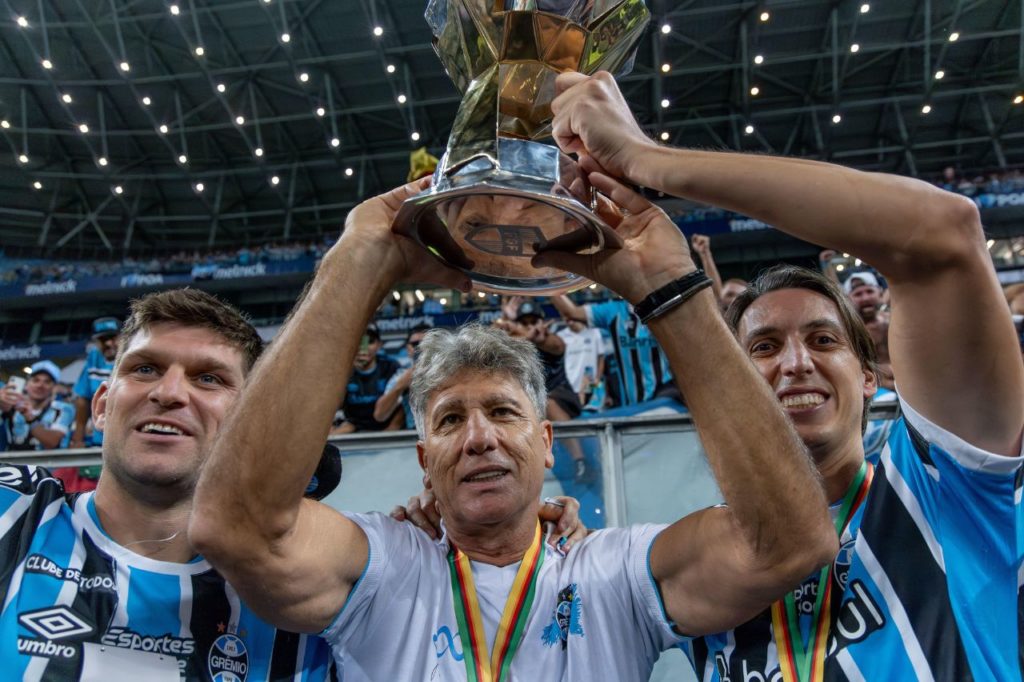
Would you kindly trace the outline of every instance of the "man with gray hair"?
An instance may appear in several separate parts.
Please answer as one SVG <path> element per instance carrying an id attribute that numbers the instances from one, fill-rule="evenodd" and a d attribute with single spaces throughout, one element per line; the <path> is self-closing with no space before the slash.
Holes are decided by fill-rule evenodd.
<path id="1" fill-rule="evenodd" d="M 528 344 L 479 327 L 430 334 L 424 342 L 413 382 L 418 460 L 444 519 L 444 536 L 436 542 L 413 526 L 379 514 L 340 514 L 327 506 L 301 500 L 364 330 L 379 301 L 400 282 L 429 282 L 468 291 L 468 277 L 444 266 L 389 229 L 400 204 L 427 185 L 411 184 L 361 204 L 349 214 L 341 239 L 324 258 L 309 290 L 256 370 L 222 430 L 197 487 L 189 537 L 259 613 L 281 627 L 324 634 L 349 682 L 361 680 L 647 679 L 658 654 L 688 636 L 717 631 L 753 616 L 834 555 L 838 545 L 813 465 L 779 405 L 729 332 L 681 233 L 662 211 L 631 190 L 616 191 L 612 198 L 627 214 L 607 210 L 604 215 L 623 237 L 623 247 L 595 257 L 586 274 L 634 304 L 665 349 L 692 410 L 711 465 L 729 505 L 702 510 L 673 523 L 595 531 L 566 557 L 544 544 L 537 518 L 545 470 L 553 465 L 551 424 L 543 418 L 544 390 L 535 350 Z"/>

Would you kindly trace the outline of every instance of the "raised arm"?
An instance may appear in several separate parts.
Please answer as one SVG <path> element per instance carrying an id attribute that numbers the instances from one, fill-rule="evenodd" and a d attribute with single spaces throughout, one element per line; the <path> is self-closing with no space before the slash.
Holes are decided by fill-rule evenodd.
<path id="1" fill-rule="evenodd" d="M 367 562 L 368 550 L 366 537 L 355 524 L 323 504 L 303 499 L 303 492 L 318 462 L 339 397 L 344 391 L 361 336 L 378 302 L 403 278 L 436 281 L 452 288 L 469 289 L 464 277 L 442 268 L 390 232 L 391 220 L 404 199 L 423 187 L 418 182 L 365 202 L 350 213 L 342 237 L 323 259 L 315 277 L 273 345 L 258 364 L 225 422 L 198 482 L 189 532 L 191 543 L 225 575 L 249 606 L 275 625 L 297 631 L 318 632 L 332 621 Z M 356 298 L 348 294 L 353 291 L 364 292 Z"/>
<path id="2" fill-rule="evenodd" d="M 639 184 L 748 215 L 799 238 L 860 257 L 879 270 L 891 285 L 890 353 L 902 396 L 928 419 L 978 447 L 1005 455 L 1019 455 L 1024 424 L 1024 373 L 1012 325 L 987 249 L 977 209 L 970 200 L 907 177 L 862 172 L 826 163 L 776 157 L 667 148 L 654 143 L 639 129 L 610 75 L 589 77 L 573 73 L 559 77 L 554 134 L 562 148 L 582 153 L 585 167 L 605 170 Z"/>
<path id="3" fill-rule="evenodd" d="M 583 322 L 587 322 L 585 308 L 574 303 L 567 295 L 562 294 L 550 297 L 551 302 L 561 315 L 569 319 L 577 320 Z"/>
<path id="4" fill-rule="evenodd" d="M 673 373 L 687 399 L 709 462 L 729 506 L 695 513 L 676 522 L 654 540 L 649 566 L 660 588 L 667 613 L 683 633 L 696 635 L 725 630 L 749 619 L 834 556 L 839 547 L 818 478 L 805 449 L 772 392 L 750 362 L 726 326 L 711 291 L 704 292 L 648 322 L 670 362 Z M 616 228 L 625 240 L 622 249 L 592 256 L 547 252 L 537 256 L 537 263 L 568 269 L 604 284 L 635 305 L 657 289 L 696 270 L 683 235 L 665 214 L 633 191 L 602 174 L 592 174 L 590 180 L 629 213 Z M 619 222 L 614 215 L 605 216 L 611 225 Z"/>
<path id="5" fill-rule="evenodd" d="M 692 249 L 699 255 L 702 266 L 712 283 L 712 288 L 713 294 L 716 300 L 721 300 L 722 280 L 712 253 L 710 237 L 706 235 L 696 234 L 691 238 Z"/>
<path id="6" fill-rule="evenodd" d="M 411 366 L 404 369 L 399 369 L 394 379 L 389 381 L 387 389 L 376 402 L 374 407 L 373 418 L 378 421 L 384 421 L 394 414 L 395 410 L 401 402 L 401 396 L 410 387 L 413 370 Z"/>

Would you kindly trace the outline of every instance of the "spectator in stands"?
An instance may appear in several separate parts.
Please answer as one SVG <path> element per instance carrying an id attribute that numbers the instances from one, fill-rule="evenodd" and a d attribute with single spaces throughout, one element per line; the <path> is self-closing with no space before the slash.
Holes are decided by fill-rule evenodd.
<path id="1" fill-rule="evenodd" d="M 503 317 L 496 320 L 493 324 L 515 338 L 525 339 L 536 347 L 543 367 L 546 393 L 546 418 L 552 421 L 570 421 L 582 413 L 582 404 L 567 378 L 565 364 L 565 342 L 556 334 L 550 333 L 544 319 L 543 307 L 537 301 L 518 296 L 511 296 L 504 300 L 502 305 Z M 579 482 L 592 482 L 598 472 L 592 467 L 588 467 L 585 456 L 577 439 L 566 439 L 565 445 L 574 463 L 574 479 Z"/>
<path id="2" fill-rule="evenodd" d="M 247 671 L 272 671 L 273 679 L 298 679 L 321 682 L 331 679 L 329 650 L 318 637 L 275 631 L 239 601 L 235 592 L 188 543 L 185 529 L 191 509 L 195 478 L 226 412 L 234 402 L 262 346 L 258 333 L 235 309 L 196 289 L 161 292 L 133 302 L 116 368 L 93 401 L 94 417 L 107 433 L 103 444 L 105 466 L 96 492 L 71 497 L 49 473 L 36 466 L 4 466 L 0 484 L 0 516 L 4 521 L 4 550 L 0 555 L 0 598 L 4 604 L 0 626 L 8 635 L 0 654 L 3 678 L 42 680 L 159 680 L 242 679 Z M 60 636 L 65 625 L 75 625 L 74 637 Z M 40 626 L 45 610 L 52 620 Z"/>
<path id="3" fill-rule="evenodd" d="M 101 317 L 93 321 L 92 328 L 93 332 L 92 339 L 93 345 L 89 348 L 83 368 L 73 389 L 76 404 L 74 432 L 71 437 L 70 447 L 77 448 L 102 445 L 103 433 L 91 423 L 91 401 L 101 384 L 109 378 L 117 354 L 121 328 L 121 321 L 114 317 Z"/>
<path id="4" fill-rule="evenodd" d="M 564 363 L 565 372 L 572 387 L 578 396 L 581 404 L 587 404 L 593 391 L 604 379 L 604 343 L 600 331 L 591 327 L 578 320 L 563 317 L 566 326 L 557 333 L 565 344 Z"/>
<path id="5" fill-rule="evenodd" d="M 411 407 L 408 400 L 408 390 L 411 383 L 414 368 L 419 346 L 430 326 L 422 324 L 413 327 L 408 334 L 405 346 L 406 350 L 406 356 L 398 360 L 398 368 L 387 382 L 384 392 L 375 404 L 373 418 L 379 422 L 385 422 L 393 415 L 398 404 L 402 405 L 404 417 L 401 428 L 414 429 L 415 425 Z"/>
<path id="6" fill-rule="evenodd" d="M 6 432 L 7 449 L 12 450 L 44 450 L 57 449 L 70 432 L 76 409 L 71 405 L 55 399 L 53 395 L 55 386 L 60 378 L 60 370 L 56 364 L 48 360 L 41 360 L 31 366 L 28 380 L 23 391 L 19 391 L 10 384 L 0 391 L 0 419 Z"/>
<path id="7" fill-rule="evenodd" d="M 628 302 L 621 299 L 578 306 L 567 295 L 558 295 L 550 299 L 563 318 L 577 320 L 597 329 L 604 329 L 610 335 L 615 372 L 609 372 L 608 379 L 614 384 L 608 389 L 621 405 L 635 405 L 673 390 L 671 373 L 667 359 L 661 351 L 656 340 L 647 327 L 641 322 Z"/>
<path id="8" fill-rule="evenodd" d="M 883 303 L 883 289 L 878 278 L 873 272 L 864 270 L 852 273 L 843 284 L 843 289 L 871 335 L 878 357 L 878 368 L 880 385 L 889 390 L 894 390 L 894 380 L 891 360 L 889 353 L 889 336 L 890 316 Z"/>
<path id="9" fill-rule="evenodd" d="M 446 268 L 390 229 L 397 209 L 427 183 L 415 183 L 365 202 L 351 212 L 338 245 L 325 258 L 313 285 L 252 377 L 202 472 L 188 535 L 246 598 L 287 627 L 324 634 L 345 666 L 367 680 L 489 679 L 532 680 L 646 680 L 657 654 L 689 634 L 719 629 L 762 608 L 836 553 L 838 545 L 810 462 L 775 399 L 729 333 L 709 291 L 652 319 L 692 400 L 709 458 L 729 504 L 702 510 L 668 528 L 649 525 L 595 532 L 566 559 L 544 548 L 537 517 L 545 469 L 552 465 L 550 422 L 544 420 L 543 373 L 531 344 L 476 324 L 454 333 L 432 329 L 424 343 L 412 391 L 419 434 L 418 455 L 444 514 L 446 537 L 440 543 L 382 514 L 346 514 L 301 500 L 301 491 L 319 449 L 365 324 L 382 296 L 400 281 L 435 281 L 447 287 L 469 288 L 467 276 Z M 625 245 L 602 258 L 603 270 L 586 272 L 636 303 L 680 277 L 696 274 L 686 241 L 665 214 L 638 195 L 619 196 L 631 214 L 617 226 Z M 302 402 L 275 400 L 285 382 L 293 382 Z M 349 292 L 374 292 L 375 296 L 349 296 L 342 315 L 337 302 Z"/>
<path id="10" fill-rule="evenodd" d="M 723 282 L 717 268 L 711 248 L 711 241 L 709 236 L 694 234 L 691 241 L 693 250 L 699 255 L 705 271 L 712 282 L 713 289 L 723 314 L 735 298 L 747 288 L 748 284 L 745 280 L 738 278 L 731 278 Z"/>
<path id="11" fill-rule="evenodd" d="M 355 358 L 353 370 L 347 385 L 342 406 L 344 420 L 341 425 L 332 429 L 331 435 L 339 435 L 360 431 L 376 431 L 400 429 L 405 420 L 402 411 L 395 410 L 387 415 L 385 419 L 377 420 L 374 416 L 376 403 L 384 394 L 389 380 L 399 368 L 398 363 L 382 351 L 383 344 L 377 327 L 370 323 L 362 336 L 358 352 Z"/>
<path id="12" fill-rule="evenodd" d="M 555 84 L 553 135 L 566 151 L 578 152 L 595 188 L 622 202 L 632 191 L 606 175 L 610 171 L 634 184 L 749 215 L 797 238 L 849 252 L 877 266 L 895 292 L 891 352 L 899 379 L 903 418 L 893 430 L 877 471 L 865 461 L 861 436 L 866 404 L 876 389 L 870 337 L 841 294 L 819 274 L 792 266 L 769 272 L 731 305 L 728 317 L 742 346 L 777 396 L 817 464 L 835 512 L 835 531 L 843 547 L 834 561 L 749 623 L 684 644 L 701 676 L 723 679 L 1000 680 L 1020 678 L 1021 553 L 1020 473 L 1024 464 L 1024 370 L 974 203 L 918 181 L 799 159 L 674 149 L 655 144 L 637 125 L 611 76 L 562 73 Z M 568 268 L 590 264 L 600 273 L 605 260 L 553 252 L 534 259 L 535 265 Z"/>

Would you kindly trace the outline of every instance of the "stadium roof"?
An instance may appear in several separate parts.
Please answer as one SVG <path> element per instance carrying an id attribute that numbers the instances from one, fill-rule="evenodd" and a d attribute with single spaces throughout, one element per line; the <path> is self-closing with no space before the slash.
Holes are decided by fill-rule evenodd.
<path id="1" fill-rule="evenodd" d="M 422 0 L 37 0 L 0 0 L 0 155 L 0 243 L 11 253 L 29 247 L 93 254 L 231 246 L 336 233 L 348 209 L 361 199 L 402 182 L 408 172 L 409 152 L 423 144 L 439 156 L 460 99 L 433 52 Z M 950 164 L 971 172 L 1020 165 L 1024 156 L 1023 106 L 1013 104 L 1024 85 L 1024 13 L 1021 2 L 1005 0 L 787 0 L 754 2 L 648 0 L 654 19 L 640 46 L 634 71 L 620 82 L 650 135 L 680 145 L 790 154 L 836 161 L 861 168 L 932 177 Z"/>

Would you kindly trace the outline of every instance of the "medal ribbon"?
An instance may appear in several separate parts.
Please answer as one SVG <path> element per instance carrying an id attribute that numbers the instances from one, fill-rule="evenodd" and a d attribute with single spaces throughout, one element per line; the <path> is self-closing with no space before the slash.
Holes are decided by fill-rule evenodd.
<path id="1" fill-rule="evenodd" d="M 786 682 L 818 682 L 824 679 L 824 663 L 831 616 L 832 574 L 833 562 L 829 562 L 820 572 L 814 607 L 809 641 L 805 641 L 800 628 L 793 591 L 771 605 L 773 629 L 783 678 Z M 865 498 L 875 472 L 872 465 L 864 461 L 847 490 L 835 521 L 836 532 L 841 538 L 851 518 Z"/>
<path id="2" fill-rule="evenodd" d="M 535 594 L 535 587 L 544 556 L 540 525 L 536 525 L 533 542 L 522 560 L 506 602 L 495 638 L 493 650 L 489 656 L 469 557 L 453 545 L 448 555 L 448 559 L 455 604 L 455 611 L 464 652 L 464 658 L 469 682 L 497 682 L 508 679 L 508 669 L 521 641 L 526 622 Z"/>

